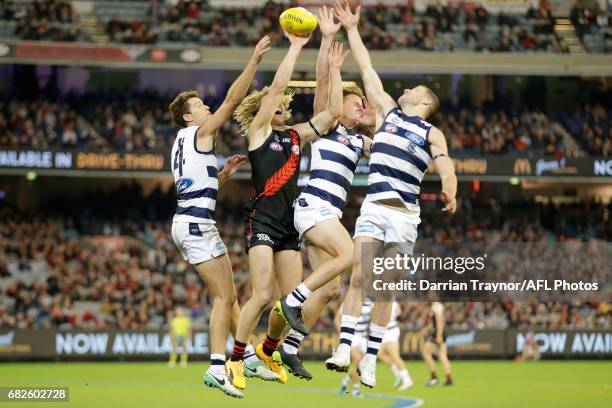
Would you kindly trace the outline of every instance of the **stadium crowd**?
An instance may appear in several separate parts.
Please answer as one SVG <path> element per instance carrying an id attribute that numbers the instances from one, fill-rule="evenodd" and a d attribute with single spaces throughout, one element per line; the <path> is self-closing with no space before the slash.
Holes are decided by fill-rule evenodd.
<path id="1" fill-rule="evenodd" d="M 535 51 L 554 52 L 569 52 L 568 47 L 560 37 L 553 32 L 554 25 L 548 2 L 542 1 L 539 8 L 530 8 L 526 15 L 490 15 L 483 6 L 468 3 L 431 4 L 423 13 L 416 13 L 412 3 L 402 6 L 380 6 L 363 9 L 361 33 L 367 48 L 377 50 L 400 49 L 417 49 L 425 51 L 452 51 L 456 49 L 480 51 L 507 52 Z M 295 4 L 284 5 L 272 2 L 266 3 L 263 8 L 214 8 L 206 1 L 185 1 L 181 0 L 160 8 L 153 4 L 146 17 L 142 20 L 123 20 L 115 15 L 106 24 L 106 31 L 112 40 L 130 43 L 154 43 L 158 41 L 196 43 L 209 46 L 253 46 L 264 33 L 270 36 L 273 44 L 285 40 L 277 18 L 285 8 Z M 309 47 L 319 47 L 319 37 L 317 33 Z"/>
<path id="2" fill-rule="evenodd" d="M 566 156 L 568 150 L 562 135 L 545 114 L 538 112 L 527 111 L 520 113 L 516 113 L 498 109 L 488 109 L 488 111 L 462 109 L 455 113 L 438 114 L 436 118 L 436 124 L 446 136 L 449 148 L 452 152 L 492 154 L 512 154 L 516 155 L 537 154 L 560 157 Z"/>
<path id="3" fill-rule="evenodd" d="M 586 151 L 593 155 L 607 157 L 612 155 L 612 110 L 608 109 L 603 105 L 599 103 L 585 104 L 572 114 L 566 114 L 563 118 L 566 126 L 577 140 L 581 142 Z"/>
<path id="4" fill-rule="evenodd" d="M 69 148 L 92 149 L 108 148 L 135 151 L 170 148 L 176 133 L 167 110 L 168 103 L 175 95 L 170 93 L 163 94 L 153 90 L 140 91 L 100 91 L 66 95 L 56 99 L 40 98 L 32 100 L 15 98 L 0 100 L 0 148 Z M 488 106 L 476 108 L 443 109 L 432 121 L 446 135 L 450 151 L 454 154 L 481 154 L 522 156 L 541 155 L 560 157 L 573 155 L 555 122 L 544 113 L 533 110 Z M 597 119 L 582 122 L 592 124 L 580 131 L 571 132 L 591 154 L 608 154 L 611 145 L 609 120 L 600 113 L 602 107 L 590 109 L 586 112 L 596 112 L 589 116 L 581 111 L 575 114 Z M 238 124 L 231 120 L 221 129 L 216 149 L 219 154 L 242 153 L 246 151 L 246 143 Z M 308 120 L 304 113 L 312 110 L 312 95 L 295 95 L 291 108 L 294 123 Z M 213 112 L 222 102 L 217 94 L 204 97 Z M 564 121 L 570 127 L 573 122 Z"/>
<path id="5" fill-rule="evenodd" d="M 0 148 L 72 148 L 89 149 L 110 148 L 132 151 L 169 148 L 175 135 L 167 107 L 174 95 L 159 93 L 155 91 L 99 91 L 94 93 L 70 94 L 56 100 L 39 98 L 35 100 L 12 98 L 0 102 Z M 228 123 L 221 131 L 217 151 L 223 154 L 244 150 L 244 144 L 236 123 Z M 217 98 L 212 96 L 206 100 L 213 110 L 221 103 Z"/>
<path id="6" fill-rule="evenodd" d="M 603 10 L 600 3 L 595 0 L 576 0 L 573 5 L 570 12 L 570 20 L 574 26 L 578 36 L 589 51 L 596 51 L 600 48 L 604 53 L 612 52 L 612 15 L 609 10 Z M 587 39 L 595 39 L 595 43 L 601 41 L 601 47 L 592 46 Z"/>
<path id="7" fill-rule="evenodd" d="M 17 22 L 15 34 L 19 38 L 27 40 L 54 41 L 79 41 L 84 42 L 91 41 L 90 34 L 82 28 L 70 1 L 50 0 L 23 2 L 8 0 L 1 0 L 0 5 L 0 19 Z"/>
<path id="8" fill-rule="evenodd" d="M 491 14 L 477 2 L 451 2 L 445 5 L 433 3 L 423 13 L 416 12 L 412 2 L 399 6 L 378 6 L 363 9 L 361 33 L 368 48 L 377 50 L 398 49 L 416 49 L 426 51 L 445 51 L 464 50 L 502 52 L 569 52 L 567 44 L 553 30 L 554 23 L 549 2 L 542 0 L 538 7 L 531 7 L 525 15 Z M 215 8 L 206 0 L 178 1 L 169 2 L 152 1 L 149 10 L 139 17 L 122 17 L 120 12 L 101 22 L 111 42 L 150 44 L 161 42 L 194 43 L 209 46 L 253 46 L 264 33 L 271 37 L 273 45 L 284 40 L 277 18 L 284 9 L 297 3 L 280 4 L 270 1 L 260 8 Z M 33 40 L 78 41 L 91 41 L 91 35 L 79 25 L 70 1 L 42 0 L 26 3 L 6 0 L 0 2 L 0 17 L 5 20 L 18 22 L 15 34 L 18 38 Z M 584 18 L 573 19 L 579 30 L 583 30 Z M 318 48 L 320 35 L 316 34 L 310 46 Z"/>
<path id="9" fill-rule="evenodd" d="M 197 326 L 201 327 L 207 319 L 211 304 L 208 288 L 202 285 L 194 269 L 184 262 L 171 240 L 169 216 L 175 204 L 173 191 L 165 192 L 159 187 L 146 197 L 138 185 L 132 183 L 106 193 L 98 192 L 69 202 L 58 198 L 45 204 L 44 216 L 26 217 L 7 205 L 0 208 L 0 290 L 4 301 L 0 303 L 0 327 L 35 328 L 115 327 L 125 329 L 165 327 L 173 306 L 183 303 L 188 309 Z M 503 204 L 494 199 L 486 201 L 474 197 L 461 200 L 462 211 L 451 217 L 438 217 L 439 209 L 433 201 L 424 201 L 420 240 L 443 243 L 485 241 L 495 234 L 510 242 L 593 240 L 611 241 L 612 222 L 609 216 L 611 206 L 596 202 L 582 202 L 558 206 L 551 204 L 525 203 L 518 205 Z M 550 302 L 473 302 L 449 304 L 448 323 L 450 327 L 463 329 L 516 327 L 525 328 L 612 328 L 611 304 L 605 303 L 585 303 L 575 300 Z M 220 233 L 227 245 L 235 276 L 235 283 L 242 305 L 250 295 L 250 279 L 242 238 L 242 200 L 231 196 L 219 205 L 216 216 Z M 426 310 L 424 303 L 405 303 L 401 322 L 407 329 L 418 329 L 422 325 Z M 343 294 L 334 300 L 317 324 L 319 330 L 332 329 L 335 312 L 339 306 Z M 353 226 L 362 197 L 352 194 L 343 222 L 348 226 Z M 109 205 L 121 201 L 130 196 L 130 206 L 126 208 Z"/>

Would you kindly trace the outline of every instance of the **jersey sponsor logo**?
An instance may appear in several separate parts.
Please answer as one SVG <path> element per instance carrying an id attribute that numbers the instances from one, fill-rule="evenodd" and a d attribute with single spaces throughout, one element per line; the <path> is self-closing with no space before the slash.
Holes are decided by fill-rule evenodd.
<path id="1" fill-rule="evenodd" d="M 291 149 L 292 153 L 296 155 L 299 155 L 300 153 L 300 146 L 298 145 L 293 145 Z"/>
<path id="2" fill-rule="evenodd" d="M 406 137 L 411 141 L 416 144 L 420 146 L 423 146 L 425 143 L 425 139 L 418 135 L 412 132 L 408 131 L 405 134 Z"/>
<path id="3" fill-rule="evenodd" d="M 189 231 L 190 235 L 199 236 L 201 237 L 202 236 L 202 232 L 200 231 L 199 226 L 197 223 L 189 223 Z"/>
<path id="4" fill-rule="evenodd" d="M 257 233 L 256 236 L 257 240 L 262 241 L 273 242 L 269 235 L 264 233 Z"/>
<path id="5" fill-rule="evenodd" d="M 179 194 L 183 192 L 194 184 L 194 180 L 190 178 L 180 178 L 180 179 L 176 181 L 176 189 Z"/>
<path id="6" fill-rule="evenodd" d="M 368 223 L 369 224 L 359 224 L 357 228 L 357 232 L 366 232 L 370 233 L 374 232 L 374 227 L 373 225 Z"/>
<path id="7" fill-rule="evenodd" d="M 215 250 L 220 251 L 224 250 L 226 249 L 224 243 L 221 241 L 217 241 L 215 244 Z"/>
<path id="8" fill-rule="evenodd" d="M 282 151 L 283 149 L 282 145 L 281 145 L 277 142 L 273 142 L 269 145 L 272 150 L 277 151 Z"/>
<path id="9" fill-rule="evenodd" d="M 337 141 L 345 145 L 349 145 L 350 143 L 350 142 L 346 137 L 342 135 L 338 135 L 337 137 Z"/>
<path id="10" fill-rule="evenodd" d="M 289 143 L 291 142 L 291 138 L 283 138 L 282 141 L 282 143 Z"/>
<path id="11" fill-rule="evenodd" d="M 386 124 L 385 128 L 385 132 L 392 133 L 396 133 L 398 130 L 397 126 L 396 126 L 393 124 Z"/>
<path id="12" fill-rule="evenodd" d="M 308 205 L 308 204 L 305 198 L 299 198 L 298 201 L 299 206 L 302 207 L 307 207 Z"/>
<path id="13" fill-rule="evenodd" d="M 326 216 L 331 214 L 333 212 L 328 208 L 323 208 L 320 210 L 320 214 L 323 216 Z"/>

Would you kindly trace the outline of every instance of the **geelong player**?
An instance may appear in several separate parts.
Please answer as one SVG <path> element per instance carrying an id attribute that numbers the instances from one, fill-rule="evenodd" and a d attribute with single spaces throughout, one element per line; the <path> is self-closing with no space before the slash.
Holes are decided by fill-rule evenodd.
<path id="1" fill-rule="evenodd" d="M 306 330 L 314 324 L 324 308 L 337 294 L 339 286 L 339 275 L 350 268 L 352 262 L 353 244 L 350 236 L 340 221 L 343 209 L 353 178 L 357 163 L 362 155 L 369 156 L 371 139 L 352 130 L 357 125 L 374 125 L 374 116 L 372 110 L 366 110 L 357 90 L 346 91 L 343 100 L 341 117 L 328 132 L 312 143 L 311 170 L 308 185 L 300 195 L 295 206 L 294 223 L 300 237 L 306 243 L 309 259 L 314 271 L 292 293 L 278 301 L 276 306 L 292 328 L 285 339 L 277 357 L 297 377 L 311 379 L 312 375 L 303 367 L 297 352 Z M 317 79 L 313 113 L 317 114 L 329 108 L 329 52 L 334 34 L 340 29 L 340 24 L 335 24 L 331 10 L 324 6 L 319 12 L 319 27 L 323 36 L 317 62 L 316 74 Z M 306 318 L 306 322 L 302 322 L 302 315 Z"/>
<path id="2" fill-rule="evenodd" d="M 397 319 L 401 313 L 401 308 L 398 302 L 393 302 L 391 318 L 387 326 L 387 329 L 381 343 L 381 347 L 379 355 L 382 360 L 389 365 L 396 379 L 394 387 L 400 391 L 405 391 L 414 384 L 401 358 L 399 351 L 399 346 L 400 330 L 398 324 Z M 367 343 L 368 329 L 370 322 L 373 303 L 370 299 L 366 298 L 363 303 L 360 315 L 355 328 L 355 332 L 351 348 L 351 361 L 356 364 L 351 369 L 349 374 L 343 379 L 340 391 L 341 396 L 348 391 L 348 383 L 352 383 L 351 395 L 356 396 L 360 396 L 360 376 L 357 370 L 356 366 L 367 351 Z M 339 313 L 337 316 L 337 326 L 340 325 Z"/>
<path id="3" fill-rule="evenodd" d="M 269 37 L 264 37 L 256 46 L 252 57 L 244 70 L 229 89 L 226 98 L 214 115 L 195 91 L 181 92 L 171 103 L 169 109 L 175 123 L 181 127 L 178 133 L 171 152 L 172 169 L 176 186 L 178 204 L 172 227 L 173 239 L 186 261 L 194 266 L 214 297 L 213 307 L 210 315 L 211 365 L 204 378 L 205 384 L 219 389 L 232 397 L 243 397 L 242 393 L 229 383 L 225 369 L 225 347 L 230 327 L 235 334 L 239 311 L 230 263 L 226 248 L 218 233 L 214 219 L 214 214 L 218 187 L 246 161 L 246 157 L 234 156 L 227 161 L 224 170 L 217 174 L 217 159 L 214 148 L 218 130 L 229 119 L 246 94 L 261 60 L 269 49 Z M 272 379 L 277 376 L 270 372 L 254 357 L 251 368 L 264 379 Z"/>
<path id="4" fill-rule="evenodd" d="M 342 45 L 336 43 L 330 51 L 331 97 L 334 101 L 327 109 L 317 114 L 308 122 L 289 127 L 284 122 L 290 117 L 288 109 L 291 98 L 285 92 L 301 49 L 310 39 L 287 34 L 291 45 L 276 74 L 271 86 L 248 96 L 236 111 L 235 117 L 247 133 L 249 154 L 252 171 L 253 195 L 247 206 L 245 248 L 248 254 L 253 288 L 253 295 L 244 306 L 241 312 L 236 339 L 231 359 L 226 365 L 232 384 L 241 390 L 246 386 L 242 372 L 242 362 L 245 345 L 256 326 L 263 311 L 273 301 L 277 285 L 283 295 L 289 293 L 302 280 L 302 262 L 299 250 L 298 235 L 293 223 L 294 215 L 293 206 L 298 194 L 297 184 L 302 146 L 330 129 L 340 115 L 342 92 L 340 69 L 347 53 L 342 53 Z M 287 374 L 282 366 L 275 362 L 272 357 L 286 325 L 282 317 L 273 310 L 270 315 L 267 337 L 263 343 L 257 346 L 257 355 L 275 372 L 279 374 L 281 383 L 287 382 Z"/>
<path id="5" fill-rule="evenodd" d="M 428 325 L 422 330 L 422 334 L 425 336 L 425 340 L 422 351 L 422 357 L 430 369 L 431 377 L 426 386 L 434 386 L 438 384 L 438 381 L 435 369 L 435 362 L 433 358 L 434 351 L 437 351 L 439 359 L 445 372 L 446 380 L 443 386 L 452 386 L 453 382 L 451 374 L 451 367 L 447 355 L 446 334 L 444 328 L 445 323 L 444 314 L 444 307 L 442 303 L 437 302 L 433 302 L 431 308 Z"/>
<path id="6" fill-rule="evenodd" d="M 181 363 L 181 367 L 186 367 L 188 358 L 188 342 L 192 340 L 191 320 L 185 315 L 184 309 L 178 306 L 175 310 L 175 315 L 170 322 L 170 335 L 172 346 L 172 352 L 170 356 L 169 364 L 170 368 L 175 366 L 177 358 L 177 353 L 180 352 Z"/>
<path id="7" fill-rule="evenodd" d="M 400 353 L 400 330 L 397 319 L 401 314 L 401 305 L 397 302 L 393 302 L 391 316 L 381 343 L 381 347 L 379 353 L 379 358 L 389 366 L 396 379 L 394 386 L 398 391 L 404 391 L 412 387 L 413 381 L 411 378 Z"/>
<path id="8" fill-rule="evenodd" d="M 412 254 L 411 247 L 417 238 L 417 227 L 420 222 L 419 191 L 421 183 L 429 163 L 433 160 L 442 181 L 442 198 L 445 203 L 444 212 L 455 212 L 457 181 L 444 136 L 440 131 L 425 120 L 435 113 L 439 106 L 438 98 L 429 88 L 422 86 L 406 90 L 397 102 L 384 90 L 382 82 L 372 65 L 370 57 L 358 31 L 360 6 L 353 15 L 348 2 L 334 4 L 336 15 L 347 32 L 350 46 L 364 82 L 367 98 L 376 111 L 376 133 L 371 147 L 370 170 L 367 195 L 362 205 L 360 215 L 356 222 L 353 267 L 350 285 L 346 295 L 341 323 L 340 344 L 326 364 L 329 369 L 346 371 L 350 363 L 350 347 L 361 306 L 361 264 L 372 265 L 372 256 L 378 256 L 385 247 L 385 256 L 391 256 L 399 250 L 406 254 Z M 375 372 L 377 354 L 389 320 L 391 309 L 391 302 L 377 302 L 373 307 L 366 354 L 359 364 L 362 384 L 372 388 L 376 383 Z M 368 245 L 368 250 L 362 252 L 362 245 Z M 371 275 L 371 267 L 364 270 Z"/>

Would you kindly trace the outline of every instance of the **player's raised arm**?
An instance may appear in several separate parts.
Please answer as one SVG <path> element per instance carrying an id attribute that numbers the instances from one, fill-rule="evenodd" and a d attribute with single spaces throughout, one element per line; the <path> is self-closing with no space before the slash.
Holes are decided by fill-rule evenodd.
<path id="1" fill-rule="evenodd" d="M 358 28 L 361 6 L 357 7 L 355 13 L 353 14 L 347 1 L 337 1 L 334 6 L 335 15 L 346 30 L 350 45 L 354 58 L 358 64 L 368 100 L 373 104 L 377 114 L 377 128 L 381 124 L 388 111 L 397 106 L 392 97 L 385 92 L 379 76 L 373 67 L 369 53 L 361 38 Z"/>
<path id="2" fill-rule="evenodd" d="M 329 59 L 328 54 L 335 34 L 340 30 L 341 23 L 334 23 L 334 19 L 332 9 L 324 6 L 318 11 L 318 25 L 322 34 L 322 38 L 317 60 L 316 71 L 316 84 L 313 110 L 315 115 L 321 112 L 327 108 L 329 93 Z"/>
<path id="3" fill-rule="evenodd" d="M 198 138 L 210 136 L 215 136 L 217 131 L 221 128 L 226 121 L 230 119 L 234 111 L 246 96 L 258 67 L 264 56 L 270 49 L 270 40 L 268 36 L 264 36 L 257 44 L 251 58 L 243 71 L 229 89 L 225 99 L 217 111 L 208 119 L 204 125 L 199 128 L 197 134 Z"/>
<path id="4" fill-rule="evenodd" d="M 336 41 L 329 50 L 329 68 L 331 80 L 330 100 L 327 109 L 317 114 L 307 123 L 299 124 L 293 127 L 300 135 L 301 143 L 305 144 L 319 136 L 328 132 L 335 124 L 342 114 L 343 100 L 341 69 L 343 63 L 349 52 L 343 52 L 343 45 Z"/>
<path id="5" fill-rule="evenodd" d="M 432 127 L 429 134 L 430 148 L 436 169 L 441 178 L 442 184 L 442 190 L 441 197 L 445 204 L 443 211 L 453 213 L 456 211 L 457 206 L 456 202 L 457 184 L 457 179 L 453 162 L 448 155 L 448 150 L 446 141 L 444 136 L 439 129 Z"/>
<path id="6" fill-rule="evenodd" d="M 362 117 L 359 121 L 359 125 L 363 126 L 369 129 L 373 135 L 376 131 L 376 112 L 368 102 L 366 97 L 362 97 L 362 102 L 364 109 Z M 363 150 L 363 154 L 366 158 L 370 158 L 372 141 L 371 137 L 365 136 L 364 134 L 363 139 L 364 143 Z"/>
<path id="7" fill-rule="evenodd" d="M 273 81 L 266 94 L 261 100 L 260 106 L 247 131 L 250 147 L 259 145 L 271 132 L 271 122 L 275 112 L 282 100 L 285 91 L 292 76 L 297 59 L 304 45 L 309 41 L 310 37 L 301 37 L 287 33 L 284 33 L 291 43 L 289 50 L 280 64 Z"/>

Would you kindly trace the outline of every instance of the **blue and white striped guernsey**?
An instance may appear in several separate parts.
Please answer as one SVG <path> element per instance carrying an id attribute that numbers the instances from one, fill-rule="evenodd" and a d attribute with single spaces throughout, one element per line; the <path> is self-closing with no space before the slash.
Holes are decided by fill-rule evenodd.
<path id="1" fill-rule="evenodd" d="M 203 223 L 214 223 L 214 216 L 218 186 L 217 171 L 217 158 L 213 150 L 209 152 L 201 152 L 196 149 L 196 133 L 199 126 L 191 126 L 181 129 L 178 133 L 171 152 L 171 163 L 176 187 L 178 204 L 176 213 L 173 219 L 174 222 Z"/>
<path id="2" fill-rule="evenodd" d="M 431 154 L 429 146 L 429 132 L 432 125 L 419 117 L 406 115 L 398 108 L 394 108 L 387 115 L 382 125 L 375 135 L 371 149 L 370 166 L 370 174 L 368 180 L 368 191 L 365 201 L 376 201 L 394 199 L 399 199 L 407 209 L 417 210 L 421 183 L 431 159 Z"/>
<path id="3" fill-rule="evenodd" d="M 333 130 L 312 143 L 312 152 L 310 177 L 307 186 L 299 196 L 303 198 L 313 196 L 328 202 L 342 211 L 351 186 L 358 160 L 363 152 L 364 144 L 362 135 L 357 135 L 351 130 L 338 123 Z"/>

